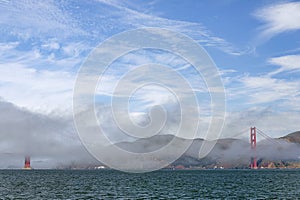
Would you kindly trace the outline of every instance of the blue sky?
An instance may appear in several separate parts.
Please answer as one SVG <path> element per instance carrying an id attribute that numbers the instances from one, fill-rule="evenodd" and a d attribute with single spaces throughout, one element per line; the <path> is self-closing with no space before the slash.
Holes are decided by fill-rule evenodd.
<path id="1" fill-rule="evenodd" d="M 136 0 L 128 1 L 101 0 L 97 1 L 20 1 L 0 0 L 0 96 L 2 101 L 11 103 L 32 112 L 50 116 L 54 115 L 68 118 L 72 118 L 72 94 L 77 72 L 91 51 L 99 44 L 115 34 L 125 31 L 143 27 L 154 27 L 165 28 L 187 35 L 199 43 L 208 52 L 220 71 L 226 92 L 226 120 L 223 133 L 224 138 L 240 131 L 251 126 L 256 126 L 275 137 L 281 136 L 293 131 L 300 130 L 298 122 L 300 115 L 300 83 L 299 79 L 300 65 L 300 1 L 244 1 L 232 0 L 216 1 L 168 0 L 140 1 Z M 118 78 L 134 65 L 138 65 L 149 62 L 159 62 L 174 68 L 181 68 L 185 63 L 166 53 L 161 56 L 159 52 L 146 52 L 140 51 L 121 58 L 122 69 L 112 65 L 104 78 L 106 82 L 100 86 L 98 100 L 104 104 L 110 99 L 110 92 Z M 166 91 L 146 88 L 132 98 L 139 101 L 133 108 L 157 104 L 172 105 L 172 98 L 165 95 Z M 199 80 L 192 70 L 182 70 L 183 75 L 196 87 L 200 87 L 205 91 L 203 80 Z M 200 105 L 205 105 L 209 101 L 207 94 L 199 97 Z M 135 109 L 132 117 L 140 116 L 141 112 L 148 109 Z M 155 92 L 151 96 L 149 92 Z"/>

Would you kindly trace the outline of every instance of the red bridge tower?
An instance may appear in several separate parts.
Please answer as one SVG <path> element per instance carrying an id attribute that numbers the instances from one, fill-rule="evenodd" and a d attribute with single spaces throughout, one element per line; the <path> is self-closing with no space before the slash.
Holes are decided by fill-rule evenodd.
<path id="1" fill-rule="evenodd" d="M 257 169 L 257 165 L 256 152 L 256 127 L 251 127 L 250 130 L 250 140 L 252 153 L 250 167 L 252 169 Z"/>
<path id="2" fill-rule="evenodd" d="M 24 169 L 31 169 L 30 162 L 30 157 L 29 156 L 25 156 L 25 162 L 23 170 Z"/>

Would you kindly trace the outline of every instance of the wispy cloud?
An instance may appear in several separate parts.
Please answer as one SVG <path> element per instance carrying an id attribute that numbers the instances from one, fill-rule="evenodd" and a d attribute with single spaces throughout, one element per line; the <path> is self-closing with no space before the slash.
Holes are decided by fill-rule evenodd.
<path id="1" fill-rule="evenodd" d="M 299 72 L 300 70 L 300 55 L 288 55 L 284 56 L 271 58 L 268 60 L 269 63 L 275 65 L 280 66 L 280 68 L 268 74 L 271 76 L 275 75 L 282 72 Z"/>
<path id="2" fill-rule="evenodd" d="M 248 48 L 247 50 L 242 50 L 236 47 L 231 43 L 222 38 L 215 35 L 208 29 L 200 23 L 191 22 L 187 21 L 174 20 L 165 18 L 151 14 L 147 14 L 143 12 L 132 9 L 134 8 L 129 8 L 126 3 L 122 2 L 122 3 L 116 1 L 102 0 L 98 1 L 111 6 L 114 8 L 109 12 L 122 21 L 122 26 L 126 25 L 128 29 L 129 28 L 152 27 L 157 27 L 164 28 L 180 32 L 186 34 L 203 45 L 209 47 L 213 47 L 219 49 L 224 52 L 231 55 L 241 55 L 249 52 Z"/>
<path id="3" fill-rule="evenodd" d="M 90 47 L 84 43 L 68 42 L 70 43 L 59 42 L 55 39 L 48 39 L 40 43 L 38 43 L 33 46 L 27 46 L 28 50 L 20 49 L 22 42 L 14 42 L 0 43 L 0 96 L 7 101 L 11 102 L 18 106 L 24 107 L 30 110 L 37 112 L 49 113 L 59 111 L 63 111 L 63 113 L 71 115 L 73 85 L 76 77 L 76 71 L 74 71 L 80 64 L 85 53 Z"/>
<path id="4" fill-rule="evenodd" d="M 272 4 L 257 10 L 254 12 L 254 16 L 260 20 L 264 23 L 261 27 L 262 31 L 261 36 L 265 38 L 270 38 L 278 34 L 285 32 L 299 30 L 300 28 L 300 11 L 299 13 L 300 7 L 300 2 L 283 2 L 285 3 L 280 3 Z"/>
<path id="5" fill-rule="evenodd" d="M 278 79 L 267 76 L 253 76 L 246 75 L 234 78 L 238 84 L 233 84 L 227 85 L 228 89 L 227 91 L 230 93 L 230 97 L 234 99 L 244 99 L 244 105 L 248 104 L 253 106 L 267 103 L 267 104 L 271 105 L 275 103 L 277 104 L 279 103 L 275 101 L 289 101 L 299 95 L 300 95 L 300 85 L 298 80 L 290 81 L 291 80 Z"/>
<path id="6" fill-rule="evenodd" d="M 69 37 L 75 35 L 81 34 L 85 34 L 85 31 L 80 28 L 77 23 L 73 18 L 69 16 L 67 12 L 63 12 L 57 5 L 55 1 L 40 2 L 34 1 L 26 1 L 22 0 L 17 2 L 11 1 L 4 1 L 0 2 L 0 25 L 6 27 L 4 30 L 0 31 L 2 35 L 10 34 L 10 36 L 14 36 L 18 38 L 27 39 L 34 37 L 44 37 L 46 33 L 46 35 L 59 38 Z"/>
<path id="7" fill-rule="evenodd" d="M 203 78 L 199 74 L 194 67 L 181 58 L 165 51 L 153 50 L 139 50 L 141 51 L 131 52 L 119 59 L 109 67 L 101 77 L 97 90 L 97 95 L 114 96 L 114 97 L 119 96 L 113 93 L 117 84 L 121 82 L 122 90 L 127 91 L 128 88 L 133 88 L 144 85 L 139 90 L 139 92 L 135 93 L 137 99 L 139 99 L 142 103 L 142 107 L 150 107 L 155 105 L 164 104 L 167 102 L 172 103 L 174 96 L 171 91 L 176 91 L 183 95 L 193 92 L 198 96 L 199 101 L 204 105 L 201 106 L 205 107 L 210 99 L 207 87 Z M 152 71 L 150 66 L 154 67 L 155 63 L 165 66 L 174 73 L 166 72 L 163 66 L 159 71 Z M 125 97 L 132 95 L 122 91 L 117 91 L 121 97 Z M 191 90 L 187 90 L 182 83 L 183 80 L 189 84 Z M 150 86 L 143 83 L 145 81 L 151 83 L 156 83 L 162 85 L 154 85 Z M 142 68 L 144 64 L 149 64 L 149 68 Z M 178 79 L 179 76 L 184 79 Z M 135 70 L 139 72 L 134 73 Z"/>

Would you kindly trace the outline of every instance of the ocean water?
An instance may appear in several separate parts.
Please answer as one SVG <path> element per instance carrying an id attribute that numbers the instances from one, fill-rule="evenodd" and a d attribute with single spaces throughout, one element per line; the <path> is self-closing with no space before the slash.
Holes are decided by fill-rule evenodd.
<path id="1" fill-rule="evenodd" d="M 142 174 L 133 174 L 110 170 L 0 170 L 0 199 L 275 199 L 300 199 L 300 170 L 174 170 L 164 170 Z"/>

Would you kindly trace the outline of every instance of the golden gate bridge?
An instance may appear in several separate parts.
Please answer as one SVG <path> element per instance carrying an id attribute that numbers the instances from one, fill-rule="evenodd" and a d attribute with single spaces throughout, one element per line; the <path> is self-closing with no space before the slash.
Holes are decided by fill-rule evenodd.
<path id="1" fill-rule="evenodd" d="M 250 127 L 250 149 L 251 149 L 249 157 L 250 157 L 249 163 L 249 167 L 252 169 L 256 169 L 258 168 L 257 161 L 256 146 L 257 148 L 257 135 L 259 135 L 261 136 L 268 141 L 276 145 L 280 146 L 281 144 L 279 141 L 269 136 L 261 130 L 255 127 Z M 26 155 L 23 169 L 31 169 L 30 159 L 30 155 Z M 243 135 L 247 131 L 247 133 L 249 129 L 247 128 L 240 132 L 230 137 L 232 138 Z"/>
<path id="2" fill-rule="evenodd" d="M 252 169 L 256 169 L 258 168 L 257 161 L 257 154 L 256 150 L 257 146 L 257 137 L 258 135 L 262 137 L 264 139 L 276 146 L 280 147 L 282 144 L 279 140 L 275 140 L 277 139 L 271 137 L 263 131 L 259 129 L 256 127 L 250 127 L 250 132 L 249 136 L 250 140 L 250 156 L 249 167 Z M 248 133 L 249 128 L 248 130 L 248 128 L 240 132 L 231 136 L 233 138 L 237 136 L 240 136 L 245 134 L 243 133 Z"/>

